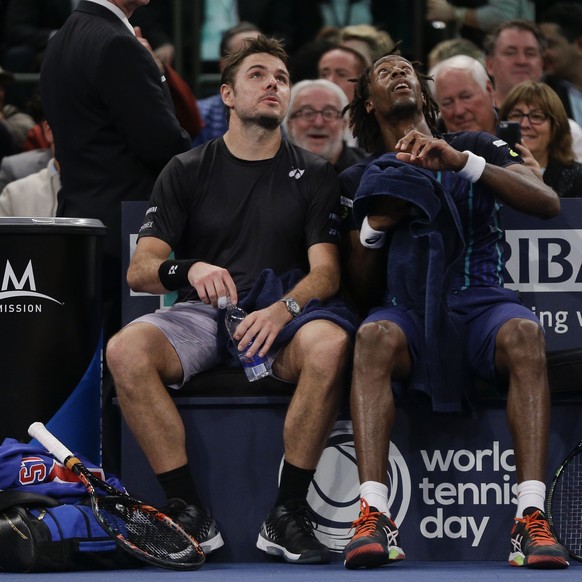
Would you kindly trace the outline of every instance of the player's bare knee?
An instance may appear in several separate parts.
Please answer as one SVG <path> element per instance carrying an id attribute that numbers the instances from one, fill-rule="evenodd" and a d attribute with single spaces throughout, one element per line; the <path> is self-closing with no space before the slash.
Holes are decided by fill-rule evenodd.
<path id="1" fill-rule="evenodd" d="M 497 340 L 497 350 L 505 354 L 509 361 L 514 360 L 533 362 L 545 365 L 545 340 L 543 332 L 541 328 L 536 322 L 526 319 L 520 319 L 516 318 L 506 322 L 499 332 Z"/>
<path id="2" fill-rule="evenodd" d="M 365 357 L 366 361 L 370 361 L 370 359 L 379 358 L 384 361 L 392 354 L 396 353 L 400 347 L 402 342 L 402 333 L 399 327 L 393 323 L 388 321 L 375 321 L 363 325 L 358 329 L 355 347 L 356 357 Z"/>
<path id="3" fill-rule="evenodd" d="M 304 367 L 319 371 L 323 375 L 335 375 L 340 371 L 346 369 L 352 355 L 352 345 L 347 334 L 340 328 L 321 334 L 315 342 L 307 349 L 304 363 Z"/>
<path id="4" fill-rule="evenodd" d="M 107 344 L 106 353 L 106 359 L 108 367 L 112 374 L 115 380 L 131 375 L 131 371 L 135 366 L 144 367 L 145 351 L 140 348 L 140 343 L 133 332 L 130 328 L 124 328 L 110 339 Z"/>

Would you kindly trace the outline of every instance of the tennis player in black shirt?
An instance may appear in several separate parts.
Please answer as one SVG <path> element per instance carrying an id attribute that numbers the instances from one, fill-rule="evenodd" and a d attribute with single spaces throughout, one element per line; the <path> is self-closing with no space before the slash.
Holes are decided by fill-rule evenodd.
<path id="1" fill-rule="evenodd" d="M 283 140 L 280 127 L 288 106 L 290 85 L 285 52 L 277 41 L 260 36 L 229 56 L 223 74 L 221 93 L 229 113 L 229 129 L 223 137 L 172 159 L 157 181 L 128 273 L 129 286 L 136 291 L 160 293 L 179 289 L 179 302 L 173 307 L 137 319 L 110 340 L 107 352 L 123 415 L 164 488 L 172 515 L 198 539 L 207 554 L 223 544 L 222 537 L 196 491 L 187 460 L 183 422 L 164 385 L 178 388 L 193 375 L 221 364 L 225 355 L 217 338 L 224 313 L 217 308 L 227 299 L 243 304 L 251 289 L 267 306 L 257 306 L 237 328 L 238 349 L 270 357 L 274 375 L 297 385 L 284 422 L 285 457 L 277 501 L 264 522 L 256 546 L 293 563 L 328 563 L 330 550 L 317 540 L 307 513 L 306 493 L 340 405 L 354 326 L 348 311 L 337 298 L 340 277 L 337 223 L 340 184 L 330 163 Z"/>

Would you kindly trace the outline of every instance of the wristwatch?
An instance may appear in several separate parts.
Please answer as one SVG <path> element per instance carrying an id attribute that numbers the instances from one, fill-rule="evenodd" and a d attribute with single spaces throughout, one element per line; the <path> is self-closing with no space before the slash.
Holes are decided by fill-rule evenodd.
<path id="1" fill-rule="evenodd" d="M 279 300 L 286 304 L 285 305 L 287 309 L 292 316 L 294 318 L 301 313 L 301 307 L 293 298 L 289 297 L 284 297 L 286 298 Z"/>

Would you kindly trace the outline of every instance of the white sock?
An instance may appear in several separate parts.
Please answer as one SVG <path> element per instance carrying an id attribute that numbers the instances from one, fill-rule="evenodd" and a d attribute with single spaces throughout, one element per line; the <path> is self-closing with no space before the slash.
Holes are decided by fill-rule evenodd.
<path id="1" fill-rule="evenodd" d="M 518 484 L 517 489 L 517 508 L 516 517 L 523 517 L 523 511 L 529 507 L 534 507 L 543 511 L 544 511 L 546 492 L 546 486 L 543 482 L 536 480 L 527 480 Z"/>
<path id="2" fill-rule="evenodd" d="M 373 481 L 366 481 L 360 485 L 360 497 L 366 500 L 369 506 L 374 507 L 379 511 L 384 513 L 390 517 L 390 514 L 388 506 L 388 489 L 386 485 L 382 483 Z"/>

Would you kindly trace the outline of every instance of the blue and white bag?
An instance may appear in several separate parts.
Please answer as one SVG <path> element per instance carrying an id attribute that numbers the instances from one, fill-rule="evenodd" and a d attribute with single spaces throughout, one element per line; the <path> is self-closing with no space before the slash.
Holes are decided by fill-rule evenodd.
<path id="1" fill-rule="evenodd" d="M 0 571 L 19 572 L 40 572 L 135 567 L 144 565 L 126 553 L 106 534 L 93 515 L 86 489 L 75 475 L 42 449 L 32 445 L 20 443 L 13 439 L 5 439 L 0 446 Z M 91 462 L 78 455 L 89 468 L 117 488 L 124 489 L 118 479 L 111 475 L 104 475 L 102 469 L 92 466 Z"/>

